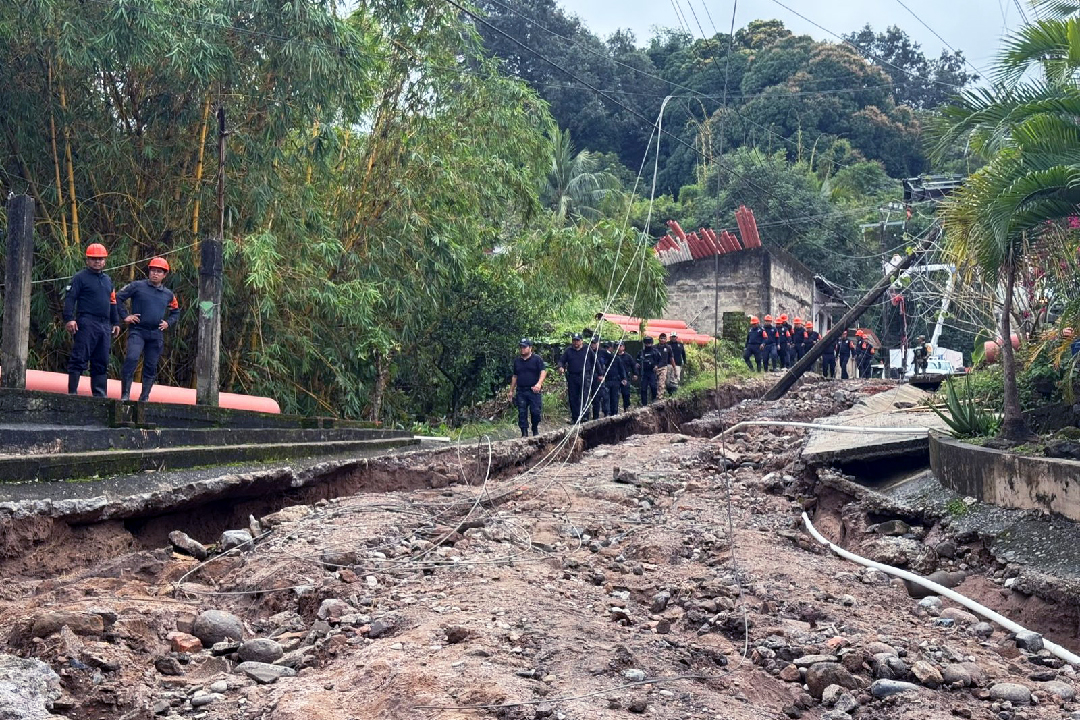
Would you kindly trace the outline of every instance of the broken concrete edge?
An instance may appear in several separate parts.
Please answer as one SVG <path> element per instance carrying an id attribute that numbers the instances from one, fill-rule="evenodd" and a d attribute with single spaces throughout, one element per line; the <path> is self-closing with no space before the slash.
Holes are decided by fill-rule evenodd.
<path id="1" fill-rule="evenodd" d="M 963 496 L 1007 508 L 1055 513 L 1074 521 L 1080 521 L 1080 461 L 1060 459 L 1031 457 L 965 443 L 940 433 L 930 433 L 930 467 L 938 479 L 944 486 Z"/>
<path id="2" fill-rule="evenodd" d="M 804 452 L 801 457 L 808 464 L 817 466 L 835 464 L 840 464 L 858 461 L 870 461 L 920 456 L 927 456 L 929 449 L 929 441 L 927 437 L 910 439 L 894 440 L 885 440 L 879 443 L 854 450 L 844 450 L 822 451 L 808 454 Z"/>

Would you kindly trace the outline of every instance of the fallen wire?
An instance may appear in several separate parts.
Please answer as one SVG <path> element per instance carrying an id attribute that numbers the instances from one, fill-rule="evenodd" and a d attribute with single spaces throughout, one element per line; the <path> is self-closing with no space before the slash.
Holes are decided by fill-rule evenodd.
<path id="1" fill-rule="evenodd" d="M 616 691 L 635 687 L 669 682 L 686 679 L 708 680 L 721 678 L 721 676 L 690 674 L 651 679 L 619 685 L 605 689 L 578 695 L 549 698 L 501 704 L 467 705 L 461 706 L 417 705 L 412 708 L 417 709 L 450 710 L 497 710 L 548 703 L 557 703 L 585 699 Z"/>

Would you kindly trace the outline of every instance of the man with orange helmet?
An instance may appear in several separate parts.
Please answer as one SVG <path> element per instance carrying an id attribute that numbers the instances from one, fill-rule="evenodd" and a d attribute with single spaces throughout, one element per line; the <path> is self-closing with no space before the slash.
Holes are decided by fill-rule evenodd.
<path id="1" fill-rule="evenodd" d="M 869 378 L 871 374 L 871 366 L 874 352 L 872 346 L 866 339 L 864 331 L 860 329 L 855 333 L 859 339 L 855 345 L 855 349 L 856 367 L 860 378 Z"/>
<path id="2" fill-rule="evenodd" d="M 86 267 L 74 276 L 65 292 L 63 315 L 66 330 L 75 337 L 68 364 L 68 392 L 76 395 L 82 373 L 89 363 L 92 394 L 96 397 L 107 397 L 107 370 L 111 340 L 119 335 L 119 320 L 114 288 L 110 278 L 103 271 L 108 253 L 103 244 L 93 243 L 87 247 L 85 257 Z"/>
<path id="3" fill-rule="evenodd" d="M 794 355 L 792 365 L 803 357 L 807 349 L 807 330 L 803 325 L 803 320 L 799 317 L 795 317 L 793 321 L 794 328 L 792 334 L 792 342 Z"/>
<path id="4" fill-rule="evenodd" d="M 849 362 L 854 350 L 854 346 L 848 335 L 848 330 L 844 329 L 836 344 L 835 349 L 839 360 L 839 364 L 841 372 L 841 379 L 845 380 L 849 379 Z"/>
<path id="5" fill-rule="evenodd" d="M 156 378 L 159 359 L 163 349 L 163 332 L 176 324 L 180 313 L 178 302 L 174 293 L 163 285 L 164 278 L 170 269 L 168 262 L 163 257 L 154 257 L 149 262 L 148 279 L 135 281 L 124 287 L 115 297 L 121 307 L 130 299 L 132 312 L 123 318 L 129 328 L 126 357 L 121 372 L 121 400 L 126 401 L 130 399 L 130 391 L 140 356 L 143 360 L 142 389 L 138 401 L 146 402 Z"/>
<path id="6" fill-rule="evenodd" d="M 761 352 L 763 336 L 758 317 L 750 316 L 750 325 L 745 345 L 743 358 L 749 370 L 753 371 L 755 368 L 751 363 L 751 356 L 756 360 L 756 371 L 761 373 L 762 369 L 762 359 Z"/>
<path id="7" fill-rule="evenodd" d="M 780 345 L 780 338 L 778 330 L 773 324 L 773 316 L 768 314 L 764 318 L 764 326 L 762 329 L 762 344 L 761 353 L 762 363 L 765 371 L 779 369 L 780 363 L 779 351 Z"/>
<path id="8" fill-rule="evenodd" d="M 778 353 L 781 364 L 784 368 L 790 368 L 793 363 L 792 361 L 794 352 L 793 339 L 793 329 L 791 325 L 788 321 L 788 315 L 786 313 L 780 314 L 776 323 L 776 327 L 778 338 Z"/>

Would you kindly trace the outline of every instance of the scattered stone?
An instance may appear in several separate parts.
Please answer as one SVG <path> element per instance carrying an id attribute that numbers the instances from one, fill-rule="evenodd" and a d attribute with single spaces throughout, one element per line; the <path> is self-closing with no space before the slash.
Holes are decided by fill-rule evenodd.
<path id="1" fill-rule="evenodd" d="M 169 533 L 168 538 L 173 547 L 178 550 L 199 560 L 205 560 L 210 553 L 206 547 L 183 532 L 178 530 L 175 530 Z"/>
<path id="2" fill-rule="evenodd" d="M 241 645 L 241 642 L 236 640 L 226 640 L 213 644 L 211 647 L 211 654 L 216 657 L 228 655 L 237 653 Z"/>
<path id="3" fill-rule="evenodd" d="M 104 631 L 104 621 L 100 615 L 88 612 L 48 611 L 40 614 L 35 617 L 32 624 L 32 634 L 36 637 L 47 637 L 60 631 L 62 627 L 66 626 L 77 635 L 86 636 L 101 636 Z"/>
<path id="4" fill-rule="evenodd" d="M 1050 694 L 1063 701 L 1071 701 L 1075 699 L 1076 695 L 1076 691 L 1070 684 L 1055 680 L 1043 683 L 1039 687 Z"/>
<path id="5" fill-rule="evenodd" d="M 249 514 L 249 521 L 248 532 L 254 537 L 258 537 L 264 533 L 260 521 L 253 516 Z"/>
<path id="6" fill-rule="evenodd" d="M 394 618 L 381 618 L 371 623 L 367 636 L 373 638 L 379 638 L 393 633 L 396 628 L 396 624 Z"/>
<path id="7" fill-rule="evenodd" d="M 645 672 L 639 669 L 631 668 L 623 672 L 623 676 L 630 682 L 641 682 L 645 680 L 647 676 Z"/>
<path id="8" fill-rule="evenodd" d="M 890 581 L 889 576 L 883 572 L 875 568 L 865 568 L 861 574 L 861 579 L 864 584 L 875 585 L 887 585 Z"/>
<path id="9" fill-rule="evenodd" d="M 273 528 L 279 525 L 298 521 L 313 513 L 313 509 L 307 505 L 296 505 L 287 507 L 261 518 L 260 523 L 265 528 Z"/>
<path id="10" fill-rule="evenodd" d="M 665 611 L 671 598 L 670 592 L 666 591 L 662 591 L 654 595 L 650 609 L 653 614 L 658 614 Z"/>
<path id="11" fill-rule="evenodd" d="M 879 642 L 872 642 L 866 645 L 866 652 L 873 656 L 873 655 L 886 654 L 896 656 L 897 652 L 893 647 L 885 643 Z"/>
<path id="12" fill-rule="evenodd" d="M 1015 705 L 1027 705 L 1031 704 L 1031 695 L 1030 691 L 1026 686 L 1015 683 L 997 683 L 990 688 L 990 697 L 996 700 L 1010 702 Z"/>
<path id="13" fill-rule="evenodd" d="M 177 658 L 170 655 L 158 658 L 155 662 L 155 667 L 160 674 L 168 676 L 180 676 L 184 674 L 183 668 Z"/>
<path id="14" fill-rule="evenodd" d="M 228 682 L 224 680 L 219 680 L 209 685 L 208 689 L 210 693 L 225 694 L 228 690 Z"/>
<path id="15" fill-rule="evenodd" d="M 215 693 L 209 693 L 201 691 L 197 691 L 192 697 L 190 701 L 193 708 L 205 706 L 223 698 L 222 695 Z"/>
<path id="16" fill-rule="evenodd" d="M 236 616 L 228 612 L 216 610 L 208 610 L 199 614 L 195 621 L 192 634 L 202 641 L 204 647 L 228 640 L 241 641 L 245 633 L 243 622 Z"/>
<path id="17" fill-rule="evenodd" d="M 817 663 L 838 663 L 838 657 L 831 655 L 808 655 L 797 658 L 792 661 L 796 667 L 809 667 Z"/>
<path id="18" fill-rule="evenodd" d="M 971 629 L 971 633 L 977 637 L 984 638 L 988 638 L 992 636 L 994 632 L 994 628 L 990 623 L 984 622 L 978 622 Z"/>
<path id="19" fill-rule="evenodd" d="M 852 674 L 841 664 L 834 662 L 821 662 L 810 666 L 806 673 L 805 682 L 810 693 L 815 699 L 821 699 L 822 694 L 827 687 L 834 684 L 849 689 L 858 689 L 858 683 Z"/>
<path id="20" fill-rule="evenodd" d="M 284 653 L 280 644 L 273 640 L 266 638 L 257 638 L 245 642 L 241 644 L 237 651 L 241 661 L 252 661 L 266 663 L 273 663 L 282 657 Z"/>
<path id="21" fill-rule="evenodd" d="M 847 714 L 851 713 L 859 708 L 859 703 L 851 693 L 844 692 L 838 698 L 834 707 L 835 711 Z"/>
<path id="22" fill-rule="evenodd" d="M 534 717 L 539 720 L 540 719 L 549 717 L 554 714 L 554 707 L 551 703 L 543 702 L 535 706 Z"/>
<path id="23" fill-rule="evenodd" d="M 0 654 L 0 718 L 7 720 L 48 720 L 56 717 L 50 711 L 54 704 L 61 697 L 60 678 L 49 666 L 37 659 L 25 659 L 5 654 Z"/>
<path id="24" fill-rule="evenodd" d="M 779 677 L 786 682 L 801 682 L 802 678 L 802 675 L 798 668 L 793 664 L 788 664 L 779 672 Z"/>
<path id="25" fill-rule="evenodd" d="M 940 618 L 952 620 L 958 624 L 967 625 L 974 625 L 979 621 L 977 616 L 969 612 L 956 608 L 951 607 L 942 610 Z"/>
<path id="26" fill-rule="evenodd" d="M 957 586 L 963 582 L 966 578 L 967 574 L 961 571 L 951 572 L 941 570 L 937 570 L 929 574 L 926 579 L 932 582 L 947 588 L 952 588 Z M 910 597 L 919 599 L 934 595 L 934 591 L 924 586 L 905 580 L 903 582 Z"/>
<path id="27" fill-rule="evenodd" d="M 955 558 L 958 549 L 955 543 L 950 540 L 945 540 L 936 544 L 934 548 L 935 552 L 940 556 L 949 559 Z"/>
<path id="28" fill-rule="evenodd" d="M 1025 631 L 1017 634 L 1015 639 L 1017 647 L 1031 653 L 1037 653 L 1043 649 L 1044 643 L 1041 635 L 1030 631 Z"/>
<path id="29" fill-rule="evenodd" d="M 248 546 L 253 538 L 249 530 L 245 529 L 241 530 L 227 530 L 221 535 L 220 546 L 222 551 L 227 551 L 244 546 Z"/>
<path id="30" fill-rule="evenodd" d="M 822 693 L 821 702 L 827 707 L 833 707 L 839 698 L 845 691 L 841 686 L 833 684 L 826 687 Z"/>
<path id="31" fill-rule="evenodd" d="M 356 613 L 356 609 L 340 599 L 333 598 L 329 598 L 322 601 L 317 611 L 317 617 L 322 620 L 326 620 L 334 623 L 339 622 L 343 616 Z"/>
<path id="32" fill-rule="evenodd" d="M 926 610 L 929 615 L 934 616 L 939 616 L 942 609 L 942 602 L 941 598 L 935 595 L 930 595 L 921 599 L 918 604 L 918 606 Z"/>
<path id="33" fill-rule="evenodd" d="M 925 660 L 921 660 L 914 663 L 911 667 L 911 673 L 921 685 L 935 689 L 941 686 L 943 682 L 943 676 L 935 667 Z"/>
<path id="34" fill-rule="evenodd" d="M 182 653 L 193 653 L 201 651 L 204 648 L 200 639 L 192 635 L 181 632 L 170 632 L 166 638 L 170 643 L 170 646 L 173 652 Z"/>
<path id="35" fill-rule="evenodd" d="M 450 626 L 444 630 L 447 637 L 447 642 L 450 644 L 458 644 L 466 640 L 470 636 L 470 632 L 467 628 L 460 626 Z"/>
<path id="36" fill-rule="evenodd" d="M 911 527 L 902 520 L 895 519 L 884 522 L 878 525 L 877 529 L 880 534 L 888 536 L 902 536 L 911 532 Z"/>
<path id="37" fill-rule="evenodd" d="M 647 703 L 645 699 L 641 698 L 636 698 L 627 706 L 627 710 L 632 713 L 639 714 L 645 713 L 647 709 Z"/>
<path id="38" fill-rule="evenodd" d="M 243 662 L 236 666 L 235 671 L 238 673 L 244 674 L 259 683 L 264 684 L 275 683 L 280 677 L 290 677 L 296 675 L 296 671 L 292 668 L 284 666 L 251 661 Z"/>
<path id="39" fill-rule="evenodd" d="M 1080 443 L 1064 440 L 1048 444 L 1045 449 L 1045 456 L 1051 458 L 1080 460 Z"/>
<path id="40" fill-rule="evenodd" d="M 878 679 L 873 682 L 870 687 L 870 691 L 873 696 L 877 698 L 883 698 L 909 691 L 917 691 L 920 687 L 912 683 L 905 682 L 889 679 Z"/>
<path id="41" fill-rule="evenodd" d="M 946 684 L 951 685 L 958 684 L 964 687 L 974 687 L 985 683 L 986 679 L 985 674 L 978 665 L 971 663 L 954 663 L 945 666 L 942 671 L 943 680 Z"/>

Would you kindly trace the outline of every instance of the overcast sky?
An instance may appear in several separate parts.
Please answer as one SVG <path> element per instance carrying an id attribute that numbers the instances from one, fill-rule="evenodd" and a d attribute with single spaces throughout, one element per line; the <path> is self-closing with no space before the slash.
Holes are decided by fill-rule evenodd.
<path id="1" fill-rule="evenodd" d="M 1021 23 L 1016 0 L 902 0 L 933 32 L 925 27 L 896 0 L 783 0 L 784 4 L 830 31 L 842 35 L 859 29 L 869 22 L 877 31 L 895 23 L 920 44 L 928 57 L 937 57 L 946 43 L 961 51 L 977 68 L 984 68 L 997 54 L 1004 29 L 1013 30 Z M 631 29 L 641 43 L 651 36 L 653 26 L 679 27 L 680 22 L 675 10 L 677 5 L 696 37 L 701 34 L 689 9 L 691 5 L 707 35 L 712 35 L 714 31 L 708 15 L 720 32 L 727 33 L 731 22 L 732 0 L 559 0 L 562 6 L 582 19 L 594 32 L 603 37 L 618 29 Z M 742 0 L 737 4 L 736 29 L 755 19 L 780 19 L 792 32 L 811 35 L 814 39 L 836 41 L 835 37 L 800 18 L 772 0 Z M 1028 14 L 1027 0 L 1019 0 Z M 945 42 L 934 36 L 935 31 Z"/>

